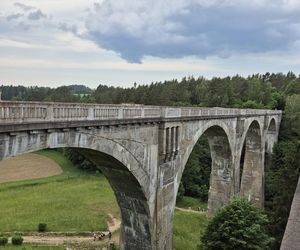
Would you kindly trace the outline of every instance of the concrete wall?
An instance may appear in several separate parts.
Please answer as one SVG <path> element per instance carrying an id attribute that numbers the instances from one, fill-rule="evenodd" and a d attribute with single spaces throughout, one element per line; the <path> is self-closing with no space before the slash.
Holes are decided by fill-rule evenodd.
<path id="1" fill-rule="evenodd" d="M 299 176 L 298 184 L 295 192 L 289 217 L 282 242 L 280 250 L 299 250 L 300 248 L 300 178 Z"/>

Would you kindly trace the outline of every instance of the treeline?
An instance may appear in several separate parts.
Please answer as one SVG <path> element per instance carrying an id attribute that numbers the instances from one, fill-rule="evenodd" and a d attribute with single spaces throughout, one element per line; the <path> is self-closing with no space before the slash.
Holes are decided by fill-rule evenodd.
<path id="1" fill-rule="evenodd" d="M 28 87 L 20 86 L 22 85 L 17 86 L 13 86 L 2 85 L 0 88 L 2 92 L 2 100 L 27 101 L 40 101 L 71 102 L 95 102 L 91 95 L 95 91 L 83 85 L 61 86 L 56 88 L 42 87 L 36 86 Z"/>
<path id="2" fill-rule="evenodd" d="M 277 73 L 256 74 L 248 77 L 235 76 L 231 77 L 206 79 L 202 77 L 197 78 L 191 77 L 184 78 L 180 81 L 176 80 L 161 82 L 156 82 L 149 85 L 135 85 L 129 88 L 113 87 L 101 85 L 94 91 L 85 87 L 64 86 L 55 88 L 12 86 L 1 86 L 3 100 L 49 101 L 70 102 L 112 103 L 116 104 L 129 103 L 153 105 L 196 106 L 217 107 L 256 108 L 281 109 L 285 111 L 280 132 L 279 143 L 275 146 L 271 164 L 266 170 L 266 204 L 266 209 L 271 221 L 269 229 L 275 239 L 273 249 L 279 249 L 280 242 L 284 231 L 299 173 L 300 163 L 300 77 L 289 71 L 287 74 Z M 183 195 L 193 196 L 202 200 L 207 200 L 211 162 L 209 148 L 206 139 L 202 138 L 195 147 L 186 166 L 180 187 L 179 198 Z M 83 159 L 74 157 L 74 152 L 69 152 L 69 157 L 79 164 L 83 163 L 83 168 L 94 168 Z"/>
<path id="3" fill-rule="evenodd" d="M 1 86 L 3 100 L 53 101 L 78 102 L 90 102 L 110 104 L 130 103 L 150 105 L 197 106 L 204 106 L 211 107 L 215 106 L 226 107 L 249 108 L 261 108 L 280 109 L 284 108 L 284 103 L 285 95 L 296 94 L 300 94 L 300 77 L 291 72 L 284 74 L 280 73 L 274 74 L 269 73 L 252 75 L 245 78 L 238 75 L 231 77 L 220 78 L 216 77 L 209 80 L 202 77 L 197 78 L 191 77 L 183 78 L 181 81 L 175 80 L 151 83 L 150 85 L 140 85 L 129 88 L 113 87 L 109 87 L 105 85 L 99 85 L 95 91 L 82 85 L 61 86 L 57 88 L 13 86 Z"/>

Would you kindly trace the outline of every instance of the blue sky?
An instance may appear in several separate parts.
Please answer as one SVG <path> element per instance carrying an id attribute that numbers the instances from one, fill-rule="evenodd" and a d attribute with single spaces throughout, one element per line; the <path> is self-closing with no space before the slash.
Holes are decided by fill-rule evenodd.
<path id="1" fill-rule="evenodd" d="M 0 0 L 0 84 L 16 84 L 54 86 L 79 83 L 95 88 L 99 83 L 117 86 L 132 86 L 134 82 L 142 84 L 192 75 L 196 77 L 202 75 L 208 78 L 213 76 L 244 75 L 255 73 L 295 71 L 296 75 L 300 73 L 300 0 L 134 0 L 21 0 Z"/>

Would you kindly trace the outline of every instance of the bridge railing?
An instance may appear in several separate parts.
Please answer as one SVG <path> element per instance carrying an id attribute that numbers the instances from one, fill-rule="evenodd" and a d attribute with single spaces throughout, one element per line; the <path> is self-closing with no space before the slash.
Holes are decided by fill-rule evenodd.
<path id="1" fill-rule="evenodd" d="M 21 123 L 44 122 L 76 121 L 93 120 L 106 120 L 127 119 L 150 118 L 169 118 L 184 117 L 227 116 L 250 115 L 265 115 L 280 114 L 282 111 L 272 110 L 238 109 L 215 107 L 217 108 L 181 107 L 165 107 L 155 106 L 133 105 L 113 105 L 65 103 L 26 102 L 0 101 L 0 123 Z"/>

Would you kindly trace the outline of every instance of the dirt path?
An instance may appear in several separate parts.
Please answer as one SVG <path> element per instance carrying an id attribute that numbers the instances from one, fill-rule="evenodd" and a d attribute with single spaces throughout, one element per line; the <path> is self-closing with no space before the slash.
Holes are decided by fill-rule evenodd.
<path id="1" fill-rule="evenodd" d="M 187 209 L 178 207 L 175 208 L 180 211 L 192 213 L 201 214 L 205 214 L 208 212 L 200 211 L 196 211 L 191 209 Z"/>
<path id="2" fill-rule="evenodd" d="M 61 167 L 54 161 L 44 156 L 39 155 L 35 154 L 26 154 L 20 156 L 14 157 L 0 162 L 0 183 L 10 182 L 14 181 L 25 180 L 48 177 L 58 175 L 62 173 Z"/>
<path id="3" fill-rule="evenodd" d="M 45 235 L 39 235 L 23 236 L 24 240 L 24 243 L 40 244 L 47 245 L 56 245 L 81 244 L 83 243 L 89 245 L 98 246 L 109 242 L 108 235 L 109 231 L 104 231 L 106 232 L 102 232 L 107 236 L 101 241 L 94 241 L 93 235 L 92 231 L 89 236 L 66 236 L 62 235 L 54 236 L 46 233 Z M 119 230 L 121 224 L 121 220 L 117 218 L 113 217 L 113 215 L 112 214 L 108 214 L 111 220 L 111 221 L 107 223 L 108 225 L 108 229 L 112 234 L 113 232 L 112 241 L 117 242 L 119 241 L 119 234 L 114 232 Z"/>
<path id="4" fill-rule="evenodd" d="M 113 233 L 113 232 L 117 231 L 120 227 L 121 223 L 121 220 L 117 218 L 113 217 L 113 215 L 109 213 L 110 214 L 108 214 L 112 221 L 110 222 L 108 222 L 108 230 Z"/>

